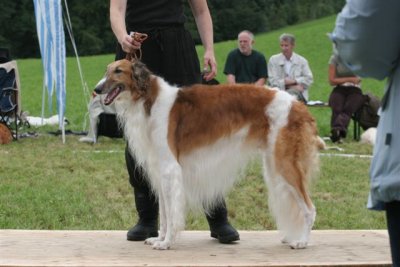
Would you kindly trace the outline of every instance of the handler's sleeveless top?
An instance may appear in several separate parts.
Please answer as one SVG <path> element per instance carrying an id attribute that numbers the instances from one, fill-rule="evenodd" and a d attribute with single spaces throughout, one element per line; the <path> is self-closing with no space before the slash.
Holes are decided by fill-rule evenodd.
<path id="1" fill-rule="evenodd" d="M 127 32 L 135 31 L 149 34 L 148 38 L 142 45 L 142 60 L 153 73 L 162 77 L 171 84 L 182 86 L 189 85 L 201 82 L 200 65 L 194 42 L 189 31 L 184 28 L 184 24 L 186 20 L 184 13 L 183 0 L 127 0 L 126 18 Z M 117 47 L 116 60 L 125 58 L 125 54 L 122 49 L 119 43 Z"/>
<path id="2" fill-rule="evenodd" d="M 183 5 L 182 0 L 128 0 L 127 4 L 126 17 L 126 23 L 128 32 L 131 31 L 141 31 L 177 26 L 183 26 L 186 20 L 183 10 Z"/>

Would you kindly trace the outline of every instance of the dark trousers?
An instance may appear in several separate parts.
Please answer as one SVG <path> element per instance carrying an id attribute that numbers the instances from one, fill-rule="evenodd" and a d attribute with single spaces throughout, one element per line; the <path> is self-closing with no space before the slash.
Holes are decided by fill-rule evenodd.
<path id="1" fill-rule="evenodd" d="M 360 109 L 364 102 L 364 97 L 360 88 L 354 87 L 336 86 L 333 90 L 329 98 L 329 105 L 332 109 L 331 124 L 331 130 L 338 130 L 345 135 L 352 116 L 358 109 Z"/>
<path id="2" fill-rule="evenodd" d="M 386 204 L 386 214 L 388 230 L 390 242 L 391 251 L 393 264 L 393 267 L 400 267 L 400 201 L 395 201 Z"/>

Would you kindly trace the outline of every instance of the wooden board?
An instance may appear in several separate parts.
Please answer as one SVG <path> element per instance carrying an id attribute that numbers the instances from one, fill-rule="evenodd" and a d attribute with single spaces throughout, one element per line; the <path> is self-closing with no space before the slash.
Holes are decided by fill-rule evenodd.
<path id="1" fill-rule="evenodd" d="M 386 266 L 390 266 L 390 252 L 387 231 L 383 230 L 370 230 L 348 231 L 324 230 L 312 232 L 309 247 L 305 249 L 294 250 L 285 245 L 280 243 L 280 235 L 275 231 L 239 231 L 241 240 L 234 244 L 224 245 L 209 237 L 209 231 L 186 231 L 182 233 L 173 249 L 165 251 L 157 251 L 142 242 L 136 242 L 126 241 L 126 231 L 52 231 L 30 230 L 0 230 L 0 266 L 108 266 L 242 266 Z"/>

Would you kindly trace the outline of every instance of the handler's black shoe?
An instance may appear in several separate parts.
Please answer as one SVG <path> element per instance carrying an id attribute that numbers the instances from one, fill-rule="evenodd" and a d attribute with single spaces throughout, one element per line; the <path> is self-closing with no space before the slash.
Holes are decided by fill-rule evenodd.
<path id="1" fill-rule="evenodd" d="M 145 223 L 143 221 L 139 220 L 139 222 L 127 232 L 127 240 L 132 241 L 142 241 L 148 238 L 152 237 L 156 237 L 158 236 L 158 232 L 157 221 Z"/>
<path id="2" fill-rule="evenodd" d="M 225 222 L 227 223 L 216 225 L 210 225 L 211 235 L 211 237 L 218 239 L 220 243 L 227 244 L 236 241 L 240 240 L 239 233 L 231 226 L 229 222 Z"/>
<path id="3" fill-rule="evenodd" d="M 211 237 L 218 239 L 220 243 L 227 244 L 239 240 L 239 233 L 232 226 L 228 221 L 227 216 L 227 212 L 226 205 L 223 199 L 219 204 L 214 207 L 210 212 L 206 214 L 206 216 L 210 229 L 211 233 Z"/>

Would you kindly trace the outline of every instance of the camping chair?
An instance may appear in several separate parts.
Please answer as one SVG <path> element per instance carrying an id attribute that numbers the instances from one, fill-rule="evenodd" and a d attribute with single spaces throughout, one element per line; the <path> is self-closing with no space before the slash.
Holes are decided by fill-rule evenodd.
<path id="1" fill-rule="evenodd" d="M 16 62 L 10 58 L 8 50 L 0 47 L 0 123 L 2 123 L 9 128 L 13 135 L 13 139 L 18 139 L 18 123 L 20 111 L 20 102 L 19 91 L 20 87 L 18 70 Z"/>

